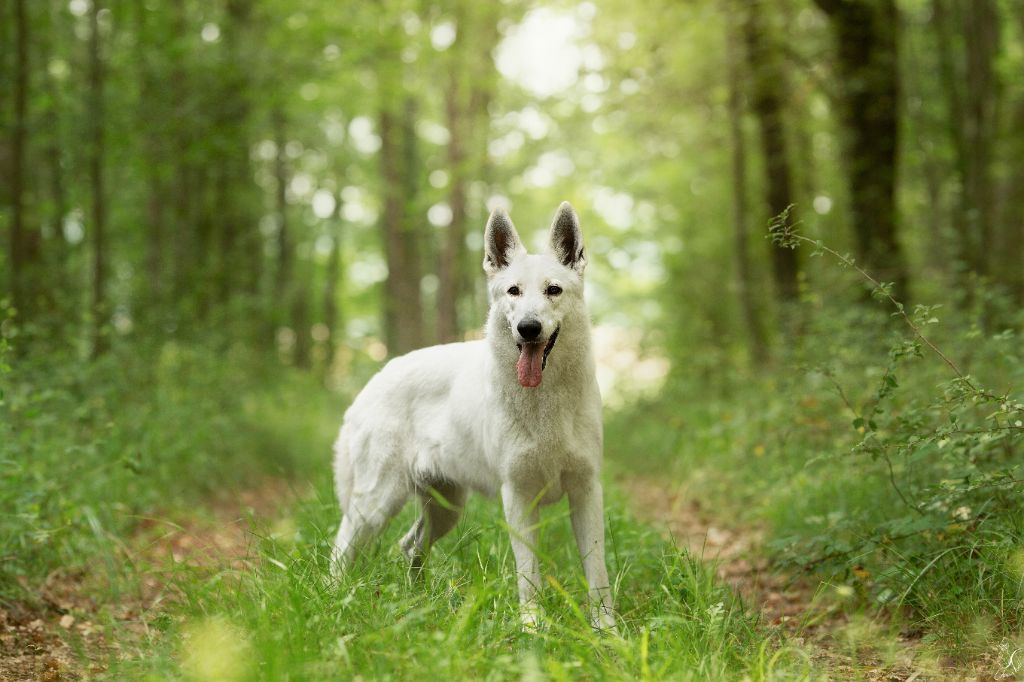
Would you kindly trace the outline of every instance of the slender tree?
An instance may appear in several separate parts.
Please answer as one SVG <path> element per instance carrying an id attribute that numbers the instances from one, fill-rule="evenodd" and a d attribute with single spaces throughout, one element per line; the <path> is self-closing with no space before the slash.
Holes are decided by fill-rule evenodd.
<path id="1" fill-rule="evenodd" d="M 341 311 L 339 304 L 339 290 L 341 283 L 341 265 L 343 228 L 342 216 L 343 208 L 343 198 L 340 191 L 335 194 L 335 207 L 327 226 L 327 234 L 331 243 L 325 270 L 323 298 L 323 322 L 328 331 L 326 369 L 330 370 L 343 335 Z"/>
<path id="2" fill-rule="evenodd" d="M 487 108 L 491 100 L 495 73 L 492 50 L 499 41 L 497 31 L 499 11 L 492 3 L 473 3 L 462 0 L 455 4 L 456 39 L 447 52 L 445 64 L 448 77 L 444 100 L 444 114 L 449 133 L 446 163 L 449 173 L 448 202 L 452 212 L 452 220 L 446 231 L 440 250 L 438 304 L 438 338 L 444 342 L 458 339 L 465 326 L 459 315 L 460 304 L 471 290 L 465 241 L 471 213 L 468 196 L 470 180 L 486 178 L 488 117 Z"/>
<path id="3" fill-rule="evenodd" d="M 285 116 L 280 104 L 273 109 L 271 118 L 275 144 L 274 169 L 275 185 L 275 208 L 277 224 L 277 265 L 275 279 L 275 294 L 278 301 L 285 302 L 289 298 L 292 280 L 292 264 L 293 254 L 288 215 L 287 194 L 289 175 L 286 151 L 287 143 Z"/>
<path id="4" fill-rule="evenodd" d="M 767 353 L 767 343 L 763 321 L 759 309 L 754 300 L 749 249 L 749 209 L 747 193 L 747 155 L 743 124 L 743 107 L 742 98 L 743 80 L 737 42 L 731 24 L 726 24 L 729 28 L 726 33 L 728 100 L 730 130 L 733 203 L 735 280 L 738 301 L 748 337 L 748 348 L 752 362 L 756 365 L 763 364 Z"/>
<path id="5" fill-rule="evenodd" d="M 161 312 L 163 302 L 164 224 L 164 207 L 166 192 L 162 171 L 161 137 L 158 121 L 161 116 L 166 115 L 166 103 L 161 96 L 162 88 L 154 54 L 150 44 L 151 37 L 158 31 L 150 31 L 149 11 L 144 0 L 137 0 L 135 4 L 135 31 L 138 37 L 136 66 L 139 82 L 139 127 L 142 132 L 142 156 L 145 166 L 146 197 L 145 201 L 146 245 L 144 262 L 147 303 L 141 309 L 157 313 Z"/>
<path id="6" fill-rule="evenodd" d="M 972 275 L 984 276 L 990 273 L 995 199 L 992 165 L 997 123 L 997 104 L 1000 85 L 995 66 L 1000 40 L 998 8 L 993 0 L 974 0 L 969 3 L 948 3 L 944 0 L 933 0 L 932 8 L 943 86 L 947 99 L 947 121 L 955 155 L 954 167 L 959 190 L 955 211 L 956 249 L 961 285 L 968 294 L 973 290 Z"/>
<path id="7" fill-rule="evenodd" d="M 445 98 L 445 109 L 449 138 L 447 149 L 447 163 L 449 171 L 449 185 L 448 202 L 453 216 L 447 229 L 439 263 L 438 316 L 438 339 L 443 342 L 453 341 L 457 338 L 459 330 L 458 307 L 460 265 L 465 248 L 466 220 L 466 141 L 467 134 L 464 107 L 462 101 L 464 74 L 461 55 L 464 39 L 461 35 L 450 49 L 459 55 L 454 58 Z"/>
<path id="8" fill-rule="evenodd" d="M 95 357 L 105 352 L 108 345 L 106 329 L 108 310 L 106 295 L 107 248 L 106 239 L 106 207 L 104 167 L 105 157 L 104 67 L 101 46 L 101 31 L 99 17 L 103 9 L 101 0 L 93 0 L 90 8 L 89 67 L 89 115 L 91 132 L 89 164 L 89 176 L 91 189 L 93 262 L 92 283 L 92 352 Z"/>
<path id="9" fill-rule="evenodd" d="M 219 202 L 223 215 L 218 227 L 220 260 L 218 279 L 218 299 L 222 304 L 226 304 L 245 272 L 254 266 L 239 247 L 252 239 L 245 234 L 250 212 L 246 209 L 247 189 L 251 176 L 248 143 L 248 126 L 252 108 L 250 91 L 252 86 L 249 69 L 244 66 L 252 57 L 247 50 L 247 40 L 251 39 L 253 4 L 251 0 L 227 0 L 227 21 L 223 32 L 224 54 L 226 62 L 226 85 L 224 89 L 224 105 L 221 110 L 217 126 L 223 141 L 220 151 L 220 181 L 219 194 L 223 197 Z"/>
<path id="10" fill-rule="evenodd" d="M 894 0 L 814 0 L 829 19 L 836 44 L 837 83 L 843 129 L 843 140 L 857 256 L 860 262 L 875 273 L 880 280 L 893 283 L 898 296 L 906 300 L 908 296 L 909 277 L 899 237 L 895 199 L 899 124 L 898 11 Z"/>
<path id="11" fill-rule="evenodd" d="M 793 176 L 786 139 L 783 97 L 786 79 L 771 41 L 760 0 L 748 0 L 743 30 L 752 89 L 752 110 L 758 121 L 765 173 L 764 182 L 766 203 L 771 216 L 779 215 L 795 202 L 793 187 Z M 772 267 L 777 293 L 782 301 L 793 301 L 798 295 L 799 262 L 795 250 L 771 246 Z"/>
<path id="12" fill-rule="evenodd" d="M 28 123 L 28 106 L 30 81 L 30 23 L 26 0 L 14 0 L 14 18 L 15 52 L 14 57 L 13 120 L 10 139 L 10 184 L 11 224 L 9 232 L 10 246 L 10 268 L 12 303 L 24 318 L 30 317 L 32 285 L 39 258 L 39 247 L 38 234 L 30 230 L 27 219 L 25 197 L 28 174 L 27 151 L 29 134 Z"/>
<path id="13" fill-rule="evenodd" d="M 410 194 L 415 188 L 416 140 L 412 117 L 415 112 L 415 103 L 410 94 L 403 95 L 402 66 L 395 53 L 381 57 L 377 67 L 378 83 L 377 87 L 378 123 L 381 145 L 379 156 L 383 202 L 381 226 L 388 273 L 384 289 L 384 324 L 386 343 L 391 354 L 402 354 L 422 345 L 425 337 L 420 289 L 422 273 L 420 236 L 417 227 L 419 220 L 413 211 L 414 197 Z M 391 28 L 385 50 L 390 52 L 398 43 L 398 30 Z"/>

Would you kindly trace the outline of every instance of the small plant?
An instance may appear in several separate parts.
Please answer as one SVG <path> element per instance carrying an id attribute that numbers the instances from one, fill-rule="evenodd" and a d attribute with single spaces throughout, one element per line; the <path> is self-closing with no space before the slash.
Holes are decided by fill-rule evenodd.
<path id="1" fill-rule="evenodd" d="M 1009 627 L 1024 620 L 1019 601 L 1000 602 L 1000 595 L 1019 593 L 1022 576 L 1006 558 L 1016 555 L 1021 539 L 1016 520 L 1024 487 L 1024 463 L 1019 459 L 1024 433 L 1024 404 L 1007 390 L 999 392 L 988 389 L 935 343 L 925 331 L 938 324 L 937 306 L 916 305 L 911 311 L 894 296 L 892 284 L 879 281 L 850 257 L 800 233 L 786 210 L 770 222 L 769 238 L 782 248 L 812 247 L 814 256 L 829 256 L 871 285 L 873 298 L 888 305 L 909 333 L 897 334 L 890 345 L 887 360 L 871 398 L 857 406 L 831 370 L 822 371 L 849 411 L 854 436 L 848 448 L 833 450 L 819 458 L 834 466 L 858 467 L 865 461 L 880 463 L 902 513 L 888 513 L 881 519 L 869 512 L 842 514 L 820 534 L 799 538 L 790 537 L 775 543 L 795 564 L 870 577 L 870 594 L 879 605 L 924 607 L 954 586 L 963 596 L 975 589 L 974 599 L 1009 604 L 1000 615 Z M 947 378 L 937 385 L 918 382 L 901 391 L 902 376 L 910 374 L 909 363 L 931 357 L 945 367 Z M 963 341 L 974 346 L 983 343 L 975 329 Z M 992 336 L 992 343 L 1004 342 L 1011 331 Z M 960 581 L 964 571 L 976 578 Z M 973 599 L 963 598 L 965 608 Z M 989 575 L 978 581 L 976 574 Z M 873 562 L 874 570 L 863 568 Z"/>

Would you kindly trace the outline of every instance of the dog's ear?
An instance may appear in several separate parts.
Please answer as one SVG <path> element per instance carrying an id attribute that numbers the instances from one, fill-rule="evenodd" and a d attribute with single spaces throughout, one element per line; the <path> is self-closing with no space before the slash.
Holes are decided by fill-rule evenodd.
<path id="1" fill-rule="evenodd" d="M 514 226 L 505 209 L 499 207 L 491 213 L 485 229 L 483 269 L 488 275 L 492 275 L 508 266 L 512 259 L 521 253 L 525 253 L 525 249 Z"/>
<path id="2" fill-rule="evenodd" d="M 550 244 L 553 254 L 565 265 L 582 275 L 586 262 L 582 234 L 577 215 L 571 205 L 567 202 L 562 202 L 558 209 L 551 225 Z"/>

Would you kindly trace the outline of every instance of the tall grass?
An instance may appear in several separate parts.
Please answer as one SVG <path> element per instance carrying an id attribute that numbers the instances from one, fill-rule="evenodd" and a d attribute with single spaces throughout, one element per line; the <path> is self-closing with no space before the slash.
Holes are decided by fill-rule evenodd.
<path id="1" fill-rule="evenodd" d="M 0 598 L 32 596 L 24 590 L 58 567 L 77 568 L 110 551 L 145 515 L 183 509 L 220 491 L 242 489 L 262 477 L 297 477 L 322 465 L 324 443 L 340 417 L 343 400 L 320 389 L 315 379 L 268 365 L 243 347 L 220 348 L 169 343 L 154 348 L 130 347 L 93 363 L 53 354 L 19 357 L 4 374 L 0 419 Z"/>
<path id="2" fill-rule="evenodd" d="M 665 542 L 651 529 L 624 513 L 621 499 L 609 505 L 609 556 L 620 618 L 620 636 L 594 633 L 582 608 L 586 592 L 564 504 L 544 512 L 539 549 L 545 578 L 543 624 L 539 632 L 524 632 L 519 625 L 513 561 L 499 507 L 494 501 L 471 499 L 466 520 L 434 549 L 424 573 L 415 579 L 397 550 L 398 536 L 413 521 L 410 508 L 340 581 L 326 580 L 329 544 L 338 512 L 327 480 L 321 480 L 316 494 L 294 509 L 294 535 L 259 539 L 250 571 L 218 574 L 201 585 L 187 575 L 180 576 L 188 600 L 158 651 L 114 664 L 113 676 L 172 679 L 184 672 L 196 679 L 330 679 L 360 676 L 365 679 L 404 679 L 443 676 L 448 679 L 717 679 L 806 677 L 812 669 L 798 651 L 778 648 L 728 588 L 718 584 L 707 567 Z"/>
<path id="3" fill-rule="evenodd" d="M 615 581 L 621 635 L 594 634 L 583 611 L 586 591 L 565 504 L 544 511 L 539 550 L 544 572 L 544 626 L 536 633 L 523 632 L 519 624 L 513 562 L 499 505 L 492 500 L 472 498 L 466 520 L 436 547 L 424 572 L 414 580 L 395 547 L 414 510 L 408 509 L 340 582 L 328 579 L 326 556 L 339 516 L 330 482 L 330 447 L 347 395 L 328 392 L 309 374 L 285 369 L 240 346 L 168 343 L 149 349 L 125 348 L 96 363 L 22 357 L 3 375 L 2 437 L 0 601 L 41 604 L 38 589 L 56 569 L 104 577 L 78 585 L 102 605 L 97 612 L 76 614 L 102 624 L 109 649 L 82 646 L 75 631 L 63 632 L 90 667 L 100 664 L 107 679 L 282 680 L 351 678 L 396 679 L 436 675 L 460 679 L 714 679 L 807 677 L 811 670 L 801 653 L 782 645 L 709 569 L 624 512 L 625 502 L 610 490 L 608 512 L 609 562 Z M 137 550 L 152 538 L 142 519 L 211 516 L 206 507 L 269 477 L 303 481 L 295 489 L 313 491 L 277 518 L 252 518 L 256 530 L 245 558 L 196 565 Z M 139 600 L 140 584 L 157 579 L 164 601 Z M 116 602 L 128 594 L 137 595 L 129 618 Z"/>
<path id="4" fill-rule="evenodd" d="M 643 471 L 674 471 L 696 496 L 714 504 L 721 514 L 768 526 L 770 546 L 780 564 L 793 570 L 813 572 L 858 594 L 860 609 L 905 617 L 904 624 L 958 659 L 990 654 L 1017 641 L 1024 626 L 1024 521 L 1019 500 L 1024 478 L 1021 386 L 1024 382 L 1024 358 L 1016 331 L 1024 327 L 1020 314 L 996 295 L 984 295 L 973 310 L 918 306 L 902 318 L 902 306 L 886 308 L 856 300 L 832 300 L 810 290 L 793 316 L 803 329 L 766 369 L 745 374 L 723 366 L 714 387 L 688 374 L 685 363 L 678 363 L 676 377 L 661 395 L 609 419 L 606 446 L 610 457 L 621 456 Z M 890 303 L 883 286 L 875 291 Z"/>

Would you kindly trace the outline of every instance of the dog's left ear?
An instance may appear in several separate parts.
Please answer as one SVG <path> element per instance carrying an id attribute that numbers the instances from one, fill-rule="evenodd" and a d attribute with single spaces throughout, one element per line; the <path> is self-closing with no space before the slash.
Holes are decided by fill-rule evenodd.
<path id="1" fill-rule="evenodd" d="M 582 275 L 587 262 L 585 256 L 582 234 L 576 212 L 568 202 L 562 202 L 558 209 L 551 225 L 550 244 L 553 254 L 565 265 Z"/>

